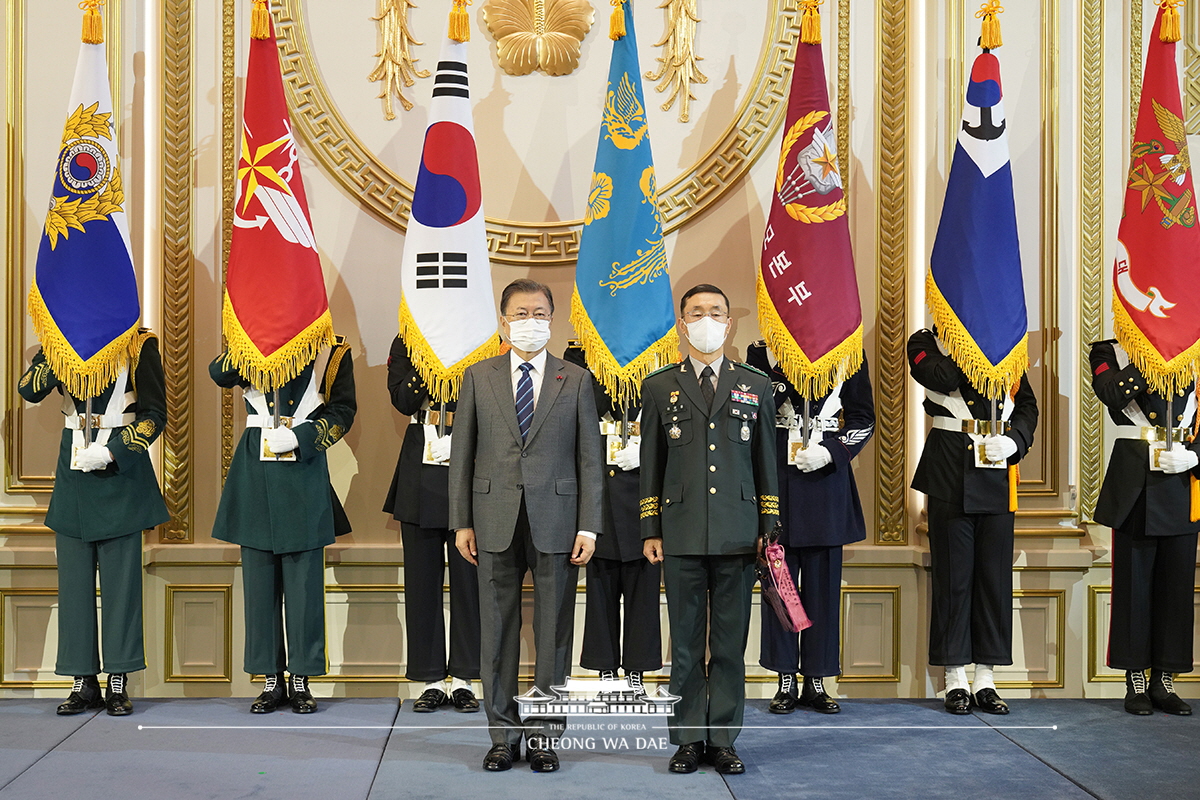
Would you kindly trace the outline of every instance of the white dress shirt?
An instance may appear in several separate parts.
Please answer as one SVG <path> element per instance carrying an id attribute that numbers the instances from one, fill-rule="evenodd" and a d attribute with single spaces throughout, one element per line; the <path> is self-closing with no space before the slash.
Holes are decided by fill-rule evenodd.
<path id="1" fill-rule="evenodd" d="M 709 365 L 697 360 L 694 356 L 689 356 L 689 360 L 695 372 L 699 384 L 699 377 L 706 366 L 711 367 L 713 371 L 712 386 L 715 391 L 724 359 L 723 354 Z"/>

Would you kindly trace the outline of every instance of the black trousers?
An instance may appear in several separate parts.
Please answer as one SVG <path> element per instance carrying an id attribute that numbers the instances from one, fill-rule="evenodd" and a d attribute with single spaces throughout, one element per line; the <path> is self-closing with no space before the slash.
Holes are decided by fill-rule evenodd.
<path id="1" fill-rule="evenodd" d="M 959 506 L 930 497 L 928 501 L 929 535 L 932 572 L 929 660 L 931 665 L 954 666 L 968 664 L 1012 665 L 1012 567 L 1015 516 L 1012 512 L 999 514 L 965 514 Z"/>
<path id="2" fill-rule="evenodd" d="M 1112 583 L 1108 666 L 1121 670 L 1143 670 L 1150 668 L 1172 673 L 1190 673 L 1193 668 L 1194 582 L 1197 540 L 1196 533 L 1172 536 L 1149 536 L 1136 532 L 1113 530 Z"/>
<path id="3" fill-rule="evenodd" d="M 662 668 L 660 606 L 661 567 L 642 558 L 629 562 L 593 557 L 586 566 L 586 601 L 585 624 L 580 665 L 583 669 L 596 670 L 654 671 Z M 624 602 L 624 619 L 622 625 L 621 610 L 622 598 Z"/>
<path id="4" fill-rule="evenodd" d="M 785 553 L 786 562 L 794 580 L 799 576 L 798 584 L 802 604 L 813 625 L 798 634 L 785 629 L 768 605 L 763 603 L 759 663 L 763 668 L 779 673 L 794 673 L 798 671 L 809 677 L 832 677 L 840 674 L 840 633 L 842 546 L 826 547 L 787 547 Z"/>
<path id="5" fill-rule="evenodd" d="M 401 531 L 404 550 L 405 612 L 407 655 L 406 679 L 417 682 L 441 681 L 448 676 L 472 680 L 480 678 L 480 647 L 479 587 L 476 567 L 464 559 L 455 546 L 455 532 L 450 530 L 423 528 L 415 524 L 402 522 Z M 446 629 L 443 598 L 445 566 L 449 566 L 450 616 L 449 631 L 449 656 L 447 660 Z"/>

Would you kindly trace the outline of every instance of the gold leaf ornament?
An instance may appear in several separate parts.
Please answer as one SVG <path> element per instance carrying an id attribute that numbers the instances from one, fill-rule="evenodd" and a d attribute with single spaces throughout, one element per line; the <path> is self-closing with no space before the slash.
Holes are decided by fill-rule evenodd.
<path id="1" fill-rule="evenodd" d="M 611 177 L 604 173 L 595 173 L 589 194 L 587 209 L 585 213 L 584 225 L 590 225 L 593 221 L 605 218 L 608 214 L 610 209 L 610 202 L 613 192 L 613 183 Z"/>
<path id="2" fill-rule="evenodd" d="M 594 9 L 588 0 L 487 0 L 483 6 L 484 22 L 496 41 L 499 64 L 504 71 L 513 75 L 526 75 L 539 69 L 552 76 L 567 75 L 578 67 L 582 43 L 594 20 Z"/>

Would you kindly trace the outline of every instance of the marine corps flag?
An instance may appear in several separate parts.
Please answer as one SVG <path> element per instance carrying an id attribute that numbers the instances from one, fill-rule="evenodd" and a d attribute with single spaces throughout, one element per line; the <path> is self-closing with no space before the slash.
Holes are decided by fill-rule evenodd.
<path id="1" fill-rule="evenodd" d="M 621 3 L 613 12 L 622 14 L 624 33 L 616 26 L 598 147 L 581 237 L 570 317 L 591 370 L 610 397 L 619 402 L 633 402 L 639 397 L 641 381 L 647 374 L 671 361 L 679 349 L 652 156 L 630 1 Z"/>
<path id="2" fill-rule="evenodd" d="M 803 397 L 815 398 L 827 395 L 834 385 L 855 373 L 862 364 L 862 316 L 847 219 L 847 209 L 827 91 L 816 1 L 805 0 L 804 34 L 797 44 L 784 134 L 756 285 L 760 330 L 785 374 Z"/>
<path id="3" fill-rule="evenodd" d="M 89 398 L 99 395 L 127 364 L 140 318 L 139 294 L 131 256 L 122 177 L 113 121 L 113 111 L 100 16 L 93 2 L 84 15 L 84 31 L 50 201 L 28 298 L 28 310 L 50 366 L 74 397 Z"/>
<path id="4" fill-rule="evenodd" d="M 399 331 L 422 378 L 436 403 L 455 401 L 465 368 L 500 351 L 497 327 L 468 80 L 466 43 L 470 31 L 457 29 L 467 22 L 456 16 L 462 7 L 457 5 L 451 17 L 451 35 L 444 41 L 436 72 L 429 115 L 401 263 L 402 293 L 399 311 Z"/>
<path id="5" fill-rule="evenodd" d="M 1149 43 L 1140 104 L 1133 144 L 1113 273 L 1113 304 L 1115 337 L 1155 391 L 1166 396 L 1175 396 L 1194 380 L 1200 359 L 1200 230 L 1196 226 L 1196 206 L 1177 75 L 1178 10 L 1160 8 Z"/>
<path id="6" fill-rule="evenodd" d="M 323 347 L 334 344 L 334 336 L 321 266 L 309 214 L 296 145 L 284 97 L 278 52 L 266 0 L 254 0 L 245 96 L 242 147 L 237 169 L 237 194 L 223 308 L 223 328 L 230 358 L 243 376 L 256 388 L 268 392 L 295 378 Z"/>

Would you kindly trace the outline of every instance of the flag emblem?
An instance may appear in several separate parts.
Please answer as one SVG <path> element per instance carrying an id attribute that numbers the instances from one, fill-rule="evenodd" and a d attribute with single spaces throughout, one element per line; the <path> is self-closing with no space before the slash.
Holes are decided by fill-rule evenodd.
<path id="1" fill-rule="evenodd" d="M 476 215 L 482 204 L 479 174 L 477 160 L 460 158 L 463 152 L 475 151 L 475 141 L 471 131 L 452 121 L 438 121 L 428 127 L 412 207 L 412 214 L 421 224 L 434 228 L 446 228 L 460 225 Z"/>

